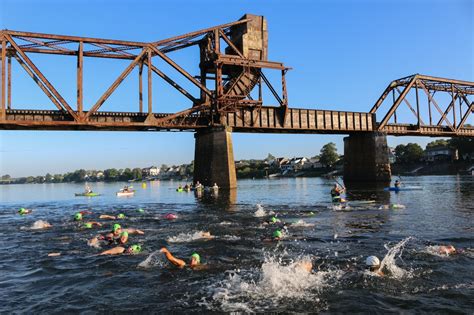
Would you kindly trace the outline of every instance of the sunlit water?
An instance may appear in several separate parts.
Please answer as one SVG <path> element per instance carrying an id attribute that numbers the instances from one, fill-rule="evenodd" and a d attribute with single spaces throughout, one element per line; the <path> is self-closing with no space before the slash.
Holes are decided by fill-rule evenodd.
<path id="1" fill-rule="evenodd" d="M 470 313 L 474 308 L 474 275 L 472 242 L 474 238 L 474 177 L 445 176 L 403 178 L 407 185 L 420 185 L 424 190 L 391 193 L 378 189 L 362 189 L 349 191 L 348 200 L 376 200 L 372 205 L 354 204 L 343 207 L 329 203 L 330 180 L 307 178 L 272 180 L 239 181 L 237 193 L 197 196 L 193 193 L 175 192 L 178 182 L 151 182 L 143 189 L 140 183 L 135 184 L 138 193 L 132 198 L 114 196 L 123 183 L 93 183 L 92 188 L 103 195 L 96 198 L 74 197 L 74 193 L 83 191 L 83 184 L 44 184 L 0 186 L 0 241 L 2 253 L 0 263 L 0 313 L 139 312 L 349 312 L 398 312 L 447 312 Z M 100 214 L 116 215 L 123 212 L 127 218 L 118 220 L 123 227 L 140 228 L 146 235 L 130 235 L 130 244 L 141 244 L 144 251 L 138 255 L 96 256 L 108 246 L 99 248 L 88 246 L 87 241 L 97 234 L 108 232 L 115 221 L 97 219 Z M 158 250 L 164 246 L 186 262 L 195 250 L 208 268 L 203 270 L 173 269 Z M 85 218 L 104 223 L 102 228 L 84 229 L 72 221 L 73 213 L 81 210 L 93 211 Z M 367 255 L 378 255 L 384 266 L 385 277 L 374 276 L 365 269 L 364 262 Z M 450 256 L 436 253 L 435 246 L 447 244 L 464 249 L 463 253 Z M 265 242 L 279 226 L 285 235 L 280 242 Z M 310 274 L 297 266 L 301 260 L 311 260 L 313 268 Z M 21 207 L 32 209 L 32 214 L 20 217 L 16 212 Z M 283 223 L 265 224 L 274 215 Z M 164 219 L 167 213 L 177 214 L 177 219 Z M 406 207 L 390 208 L 390 203 Z M 41 229 L 48 222 L 52 228 Z M 212 237 L 202 237 L 208 230 Z M 58 252 L 61 256 L 47 256 Z"/>

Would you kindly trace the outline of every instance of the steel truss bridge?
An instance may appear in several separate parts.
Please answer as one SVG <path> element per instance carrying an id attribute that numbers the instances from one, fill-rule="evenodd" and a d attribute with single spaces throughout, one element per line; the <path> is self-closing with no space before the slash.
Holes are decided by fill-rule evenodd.
<path id="1" fill-rule="evenodd" d="M 440 78 L 417 74 L 392 81 L 369 112 L 338 111 L 295 108 L 289 107 L 286 83 L 286 74 L 290 69 L 280 62 L 268 61 L 267 24 L 262 16 L 246 15 L 237 21 L 153 42 L 139 42 L 47 34 L 5 30 L 0 31 L 1 57 L 1 74 L 0 129 L 53 130 L 104 130 L 153 131 L 166 130 L 195 131 L 211 127 L 226 126 L 237 132 L 286 133 L 313 133 L 346 134 L 377 131 L 392 135 L 443 136 L 474 137 L 474 128 L 468 123 L 474 110 L 474 82 Z M 83 74 L 85 58 L 101 58 L 129 60 L 129 64 L 95 102 L 84 107 L 83 96 Z M 52 58 L 57 55 L 69 56 L 77 61 L 77 66 L 70 79 L 76 81 L 77 98 L 74 104 L 70 104 L 30 58 L 31 54 L 44 54 Z M 14 109 L 12 105 L 12 68 L 14 64 L 22 68 L 51 101 L 53 108 L 46 110 Z M 154 111 L 152 92 L 153 80 L 157 76 L 178 91 L 188 100 L 189 108 L 175 113 L 159 113 Z M 138 70 L 137 103 L 127 111 L 100 111 L 101 107 L 136 67 Z M 200 73 L 194 76 L 169 57 L 168 53 L 194 46 L 199 48 Z M 200 95 L 195 95 L 159 68 L 156 59 L 177 71 L 183 81 L 188 81 L 198 89 Z M 275 88 L 265 74 L 266 71 L 278 71 L 280 89 Z M 412 114 L 412 120 L 402 124 L 396 112 L 404 108 Z M 273 106 L 263 101 L 262 89 L 267 89 L 273 97 Z M 143 104 L 144 89 L 147 94 L 147 103 Z M 143 76 L 146 77 L 147 87 L 143 83 Z"/>

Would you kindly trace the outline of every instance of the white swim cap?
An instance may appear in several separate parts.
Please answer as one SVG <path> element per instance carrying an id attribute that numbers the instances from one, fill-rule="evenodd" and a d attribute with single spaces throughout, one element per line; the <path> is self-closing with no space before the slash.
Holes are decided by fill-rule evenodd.
<path id="1" fill-rule="evenodd" d="M 375 256 L 370 256 L 366 258 L 366 265 L 370 267 L 372 267 L 379 266 L 380 264 L 380 259 Z"/>

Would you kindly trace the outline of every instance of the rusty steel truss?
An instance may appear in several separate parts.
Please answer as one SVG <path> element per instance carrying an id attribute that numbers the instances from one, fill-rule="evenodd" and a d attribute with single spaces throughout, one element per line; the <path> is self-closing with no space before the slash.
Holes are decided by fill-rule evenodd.
<path id="1" fill-rule="evenodd" d="M 370 113 L 375 114 L 384 102 L 388 102 L 390 106 L 388 111 L 377 126 L 377 130 L 394 135 L 416 135 L 439 136 L 474 136 L 474 126 L 466 124 L 467 120 L 474 111 L 474 101 L 469 100 L 474 96 L 474 82 L 455 80 L 417 74 L 392 81 L 372 108 Z M 400 123 L 397 117 L 397 109 L 405 105 L 413 115 L 413 123 Z M 409 101 L 409 93 L 414 94 L 414 103 Z M 441 97 L 448 104 L 443 104 L 435 99 Z"/>
<path id="2" fill-rule="evenodd" d="M 266 21 L 262 16 L 246 15 L 237 21 L 153 42 L 139 42 L 24 32 L 6 30 L 0 31 L 1 71 L 0 129 L 72 130 L 193 130 L 215 126 L 227 126 L 238 132 L 334 133 L 381 131 L 396 135 L 457 136 L 474 136 L 474 129 L 465 123 L 473 110 L 473 103 L 468 100 L 474 93 L 474 83 L 416 75 L 393 81 L 387 88 L 369 113 L 345 112 L 289 108 L 285 75 L 289 69 L 283 63 L 268 61 L 268 39 Z M 84 58 L 100 58 L 130 60 L 129 64 L 93 104 L 84 104 L 83 89 Z M 30 58 L 30 54 L 63 55 L 76 59 L 77 64 L 73 78 L 76 82 L 77 97 L 74 105 L 68 103 L 58 90 Z M 56 109 L 44 110 L 14 109 L 12 105 L 12 61 L 23 69 L 52 102 Z M 102 106 L 135 68 L 138 68 L 137 111 L 100 111 Z M 175 113 L 159 113 L 153 103 L 153 79 L 156 75 L 188 99 L 189 108 Z M 168 53 L 196 46 L 199 50 L 199 74 L 193 75 L 169 57 Z M 182 80 L 190 82 L 199 91 L 197 95 L 169 76 L 157 64 L 156 59 L 178 72 Z M 397 109 L 403 101 L 416 117 L 416 123 L 404 124 L 397 122 Z M 429 107 L 429 125 L 421 118 L 418 89 L 426 93 Z M 391 92 L 394 102 L 380 123 L 376 123 L 376 114 L 382 104 L 388 101 Z M 277 91 L 265 74 L 267 70 L 279 70 L 281 90 Z M 451 93 L 453 102 L 441 108 L 435 98 L 435 93 Z M 267 89 L 276 102 L 272 106 L 264 104 L 262 89 Z M 416 110 L 408 100 L 407 96 L 412 89 L 416 91 Z M 433 124 L 431 111 L 433 107 L 440 113 L 441 118 L 437 124 Z M 147 95 L 146 110 L 143 103 L 144 88 Z M 144 74 L 147 80 L 147 87 L 143 83 Z M 456 101 L 458 101 L 459 116 L 457 116 Z"/>

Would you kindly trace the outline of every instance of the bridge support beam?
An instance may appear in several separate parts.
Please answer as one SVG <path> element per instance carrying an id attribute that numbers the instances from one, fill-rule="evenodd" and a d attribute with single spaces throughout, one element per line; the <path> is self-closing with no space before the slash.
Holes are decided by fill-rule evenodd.
<path id="1" fill-rule="evenodd" d="M 194 170 L 194 183 L 199 182 L 206 186 L 212 186 L 215 182 L 220 188 L 227 189 L 232 189 L 237 187 L 235 165 L 234 160 L 231 134 L 230 130 L 223 128 L 209 128 L 211 129 L 201 130 L 195 133 L 195 147 Z"/>
<path id="2" fill-rule="evenodd" d="M 385 133 L 377 132 L 368 132 L 366 133 L 356 133 L 344 138 L 344 182 L 349 183 L 364 182 L 368 183 L 385 182 L 390 182 L 391 178 L 391 170 L 388 157 L 388 147 Z"/>

